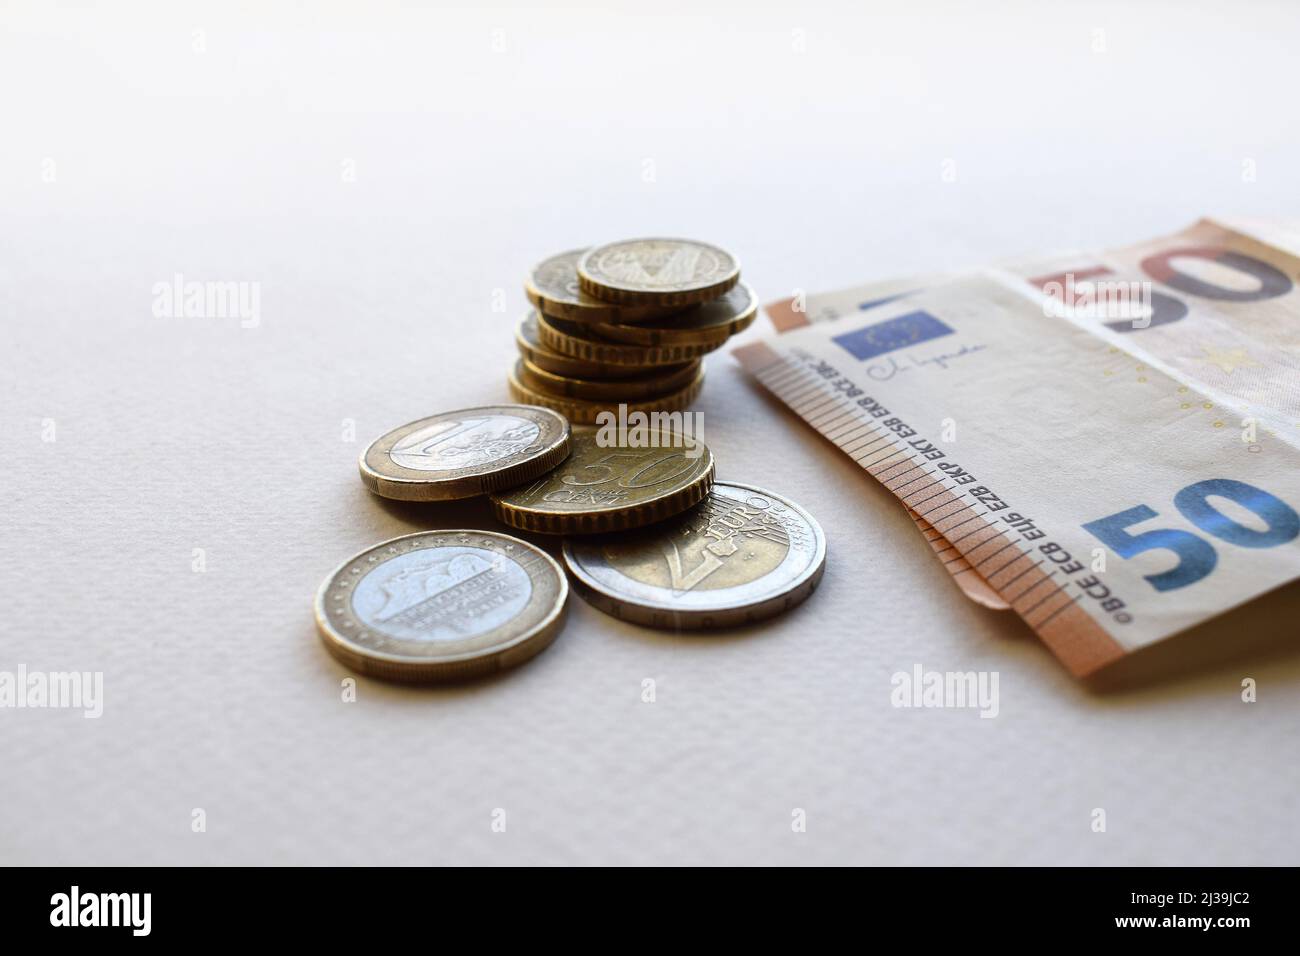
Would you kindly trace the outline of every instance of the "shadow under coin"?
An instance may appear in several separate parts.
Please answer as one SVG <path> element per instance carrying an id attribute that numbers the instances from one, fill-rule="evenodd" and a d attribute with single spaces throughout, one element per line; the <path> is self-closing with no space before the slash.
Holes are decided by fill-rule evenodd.
<path id="1" fill-rule="evenodd" d="M 506 526 L 494 516 L 488 496 L 482 496 L 448 501 L 412 502 L 384 498 L 367 493 L 368 500 L 376 503 L 393 517 L 412 526 L 410 531 L 458 529 L 462 528 L 515 534 L 514 530 Z"/>

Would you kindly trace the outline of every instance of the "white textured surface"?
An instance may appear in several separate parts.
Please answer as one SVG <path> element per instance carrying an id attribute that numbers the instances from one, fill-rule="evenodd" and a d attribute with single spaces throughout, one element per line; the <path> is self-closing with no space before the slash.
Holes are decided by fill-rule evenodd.
<path id="1" fill-rule="evenodd" d="M 4 549 L 0 668 L 103 670 L 106 700 L 101 720 L 61 711 L 0 710 L 0 759 L 6 769 L 0 861 L 34 863 L 808 862 L 1287 863 L 1297 860 L 1295 728 L 1300 712 L 1295 586 L 1165 647 L 1110 689 L 1076 685 L 1022 625 L 962 600 L 890 496 L 715 355 L 700 404 L 722 477 L 769 486 L 798 500 L 827 527 L 830 557 L 823 588 L 800 610 L 752 632 L 682 638 L 619 624 L 575 599 L 560 641 L 523 670 L 465 690 L 409 690 L 361 681 L 356 704 L 340 702 L 342 671 L 317 644 L 309 611 L 315 587 L 336 563 L 377 540 L 424 527 L 495 526 L 481 503 L 427 509 L 387 505 L 363 491 L 354 459 L 372 435 L 432 411 L 503 399 L 523 270 L 545 254 L 604 239 L 655 233 L 696 235 L 736 249 L 762 298 L 1075 246 L 1105 246 L 1170 231 L 1205 213 L 1292 216 L 1300 154 L 1294 108 L 1295 7 L 1227 4 L 1014 6 L 994 17 L 963 6 L 747 6 L 710 16 L 691 4 L 424 12 L 367 3 L 364 14 L 250 7 L 247 16 L 169 4 L 149 13 L 10 4 L 0 39 L 0 155 Z M 889 676 L 914 665 L 1001 672 L 1001 716 L 890 708 Z M 260 281 L 262 324 L 153 317 L 151 287 L 178 272 L 191 279 Z M 1239 702 L 1241 677 L 1259 680 L 1259 703 Z M 1089 832 L 1091 808 L 1107 809 L 1109 832 Z M 644 677 L 659 682 L 656 703 L 639 702 Z M 808 833 L 790 831 L 794 807 L 808 811 Z M 207 811 L 207 833 L 190 832 L 193 807 Z M 495 807 L 508 810 L 506 833 L 488 828 Z M 206 549 L 207 573 L 191 571 L 192 548 Z M 41 442 L 43 420 L 56 421 L 57 442 Z"/>

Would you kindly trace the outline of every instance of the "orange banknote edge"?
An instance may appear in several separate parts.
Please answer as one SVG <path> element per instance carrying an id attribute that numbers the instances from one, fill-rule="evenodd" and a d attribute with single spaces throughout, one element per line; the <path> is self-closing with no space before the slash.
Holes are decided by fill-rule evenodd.
<path id="1" fill-rule="evenodd" d="M 1125 656 L 1125 649 L 1063 590 L 1031 555 L 1013 547 L 1004 530 L 996 527 L 897 447 L 888 434 L 881 434 L 870 420 L 859 416 L 801 363 L 783 357 L 764 341 L 740 347 L 732 352 L 751 375 L 894 494 L 902 503 L 927 521 L 967 563 L 974 573 L 954 577 L 958 584 L 977 576 L 1028 624 L 1076 677 L 1086 676 Z M 846 416 L 852 419 L 847 429 L 840 420 Z"/>
<path id="2" fill-rule="evenodd" d="M 933 525 L 911 508 L 906 508 L 907 513 L 962 593 L 976 603 L 993 610 L 1010 610 L 1011 606 L 980 574 L 957 548 Z M 767 304 L 765 309 L 777 331 L 782 332 L 802 327 L 809 324 L 806 314 L 797 307 L 795 299 L 790 298 Z"/>

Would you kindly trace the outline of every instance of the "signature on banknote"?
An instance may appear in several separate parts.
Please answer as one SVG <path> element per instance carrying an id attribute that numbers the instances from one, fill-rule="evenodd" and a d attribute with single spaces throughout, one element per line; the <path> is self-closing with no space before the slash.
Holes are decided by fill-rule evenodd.
<path id="1" fill-rule="evenodd" d="M 1204 220 L 1176 235 L 1106 252 L 1055 257 L 950 277 L 902 280 L 805 298 L 803 315 L 786 302 L 769 307 L 781 335 L 734 353 L 761 382 L 895 494 L 965 593 L 986 606 L 1013 608 L 1075 674 L 1083 675 L 1300 577 L 1300 361 L 1295 330 L 1300 324 L 1300 235 L 1283 227 L 1239 229 Z M 1101 313 L 1078 280 L 1117 282 L 1131 295 L 1107 298 Z M 1063 303 L 1065 276 L 1079 301 Z M 942 369 L 942 374 L 904 375 L 919 368 Z M 961 446 L 944 437 L 961 426 Z"/>

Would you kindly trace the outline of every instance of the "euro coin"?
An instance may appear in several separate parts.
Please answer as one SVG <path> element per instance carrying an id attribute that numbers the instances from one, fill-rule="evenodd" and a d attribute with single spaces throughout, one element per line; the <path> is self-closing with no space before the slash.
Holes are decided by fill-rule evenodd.
<path id="1" fill-rule="evenodd" d="M 567 320 L 582 323 L 617 323 L 643 321 L 674 312 L 673 307 L 635 306 L 622 306 L 595 298 L 581 290 L 575 265 L 586 249 L 578 249 L 553 256 L 533 267 L 525 283 L 525 291 L 529 299 L 541 312 Z"/>
<path id="2" fill-rule="evenodd" d="M 403 425 L 376 439 L 361 456 L 359 466 L 362 480 L 373 493 L 387 498 L 411 501 L 449 500 L 483 494 L 495 489 L 514 486 L 555 468 L 569 453 L 569 423 L 561 414 L 544 407 L 524 405 L 492 405 L 446 412 Z"/>
<path id="3" fill-rule="evenodd" d="M 525 385 L 540 392 L 582 400 L 607 400 L 633 402 L 666 395 L 689 385 L 700 374 L 701 364 L 698 360 L 678 366 L 664 366 L 662 373 L 657 369 L 653 372 L 615 380 L 588 379 L 555 374 L 525 358 L 516 367 L 516 377 Z"/>
<path id="4" fill-rule="evenodd" d="M 662 396 L 634 401 L 606 399 L 602 400 L 587 400 L 569 397 L 530 387 L 522 379 L 523 360 L 521 358 L 508 378 L 508 384 L 512 397 L 517 401 L 549 408 L 576 424 L 599 424 L 599 415 L 623 405 L 629 413 L 635 411 L 646 413 L 675 411 L 686 408 L 698 395 L 704 383 L 704 373 L 701 367 L 694 379 L 685 386 Z"/>
<path id="5" fill-rule="evenodd" d="M 634 377 L 644 374 L 645 369 L 632 365 L 617 366 L 586 361 L 556 352 L 542 344 L 538 330 L 538 313 L 533 311 L 523 318 L 516 328 L 515 339 L 517 348 L 522 356 L 540 368 L 557 375 L 585 379 L 613 379 Z M 666 372 L 682 367 L 687 363 L 679 363 L 674 366 L 665 366 L 657 369 Z"/>
<path id="6" fill-rule="evenodd" d="M 574 426 L 571 456 L 552 472 L 518 488 L 492 494 L 491 498 L 497 518 L 514 527 L 536 532 L 556 534 L 590 534 L 624 530 L 643 526 L 674 516 L 702 501 L 714 479 L 714 461 L 708 447 L 681 429 L 657 424 L 641 425 L 638 416 L 628 415 L 626 422 L 599 428 Z M 664 415 L 665 419 L 682 419 L 680 412 Z"/>
<path id="7" fill-rule="evenodd" d="M 719 298 L 665 318 L 654 319 L 633 325 L 618 325 L 598 324 L 589 326 L 592 332 L 606 339 L 643 346 L 720 345 L 733 335 L 748 327 L 756 317 L 758 304 L 756 296 L 746 283 L 741 282 L 727 293 Z"/>
<path id="8" fill-rule="evenodd" d="M 594 297 L 623 305 L 684 306 L 707 301 L 723 294 L 737 283 L 741 266 L 735 256 L 715 246 L 690 240 L 649 238 L 616 242 L 590 249 L 580 257 L 576 266 L 581 289 Z"/>
<path id="9" fill-rule="evenodd" d="M 701 504 L 671 521 L 616 538 L 567 539 L 562 553 L 578 592 L 591 604 L 614 617 L 650 626 L 677 629 L 715 628 L 747 624 L 773 616 L 805 600 L 815 589 L 824 571 L 826 544 L 819 524 L 798 505 L 771 492 L 750 485 L 718 481 Z"/>
<path id="10" fill-rule="evenodd" d="M 315 602 L 316 625 L 327 649 L 346 666 L 373 677 L 416 682 L 446 681 L 476 677 L 518 665 L 540 652 L 555 638 L 562 624 L 568 590 L 567 580 L 556 561 L 536 546 L 501 533 L 465 530 L 425 531 L 396 538 L 363 551 L 339 567 L 321 586 Z"/>
<path id="11" fill-rule="evenodd" d="M 537 318 L 537 328 L 541 344 L 547 349 L 585 362 L 613 366 L 642 368 L 690 361 L 718 348 L 723 342 L 654 345 L 648 346 L 614 342 L 599 336 L 588 327 L 539 314 Z"/>

